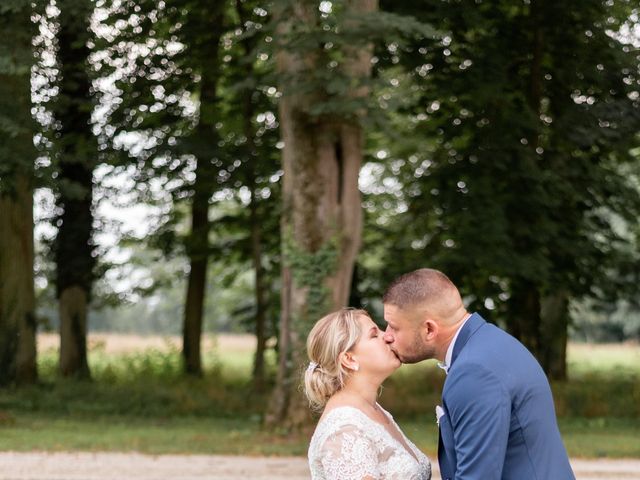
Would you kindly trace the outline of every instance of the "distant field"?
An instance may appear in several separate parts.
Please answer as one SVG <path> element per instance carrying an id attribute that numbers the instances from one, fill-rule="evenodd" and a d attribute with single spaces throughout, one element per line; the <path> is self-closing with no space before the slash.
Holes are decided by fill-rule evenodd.
<path id="1" fill-rule="evenodd" d="M 594 344 L 568 343 L 568 363 L 570 376 L 601 373 L 614 369 L 620 373 L 633 373 L 640 374 L 640 346 L 636 343 L 608 344 Z M 165 352 L 181 350 L 182 339 L 178 336 L 150 336 L 110 333 L 93 333 L 88 336 L 89 351 L 109 355 L 141 353 L 150 350 Z M 245 334 L 208 334 L 203 336 L 202 346 L 206 364 L 206 358 L 214 358 L 223 366 L 237 370 L 249 371 L 256 343 L 254 335 Z M 51 353 L 59 348 L 59 339 L 58 334 L 38 334 L 38 351 Z M 427 362 L 426 365 L 403 367 L 408 371 L 433 366 L 433 362 Z"/>
<path id="2" fill-rule="evenodd" d="M 111 333 L 89 333 L 88 338 L 88 346 L 90 351 L 100 350 L 106 353 L 131 353 L 144 351 L 149 349 L 168 350 L 180 348 L 182 340 L 179 336 L 171 335 L 165 336 L 155 335 L 151 336 Z M 254 347 L 255 341 L 251 335 L 223 335 L 217 336 L 203 335 L 203 349 L 213 349 L 218 342 L 224 345 L 226 349 L 239 349 L 247 351 Z M 59 335 L 51 333 L 38 334 L 38 347 L 39 351 L 55 350 L 59 348 Z"/>
<path id="3" fill-rule="evenodd" d="M 89 333 L 88 338 L 88 347 L 90 358 L 99 356 L 101 360 L 111 357 L 127 356 L 150 352 L 157 352 L 168 353 L 181 351 L 182 345 L 182 338 L 176 335 L 139 335 L 112 333 Z M 205 368 L 210 368 L 214 362 L 237 374 L 250 373 L 256 342 L 254 335 L 244 334 L 205 334 L 202 338 L 202 347 L 203 363 Z M 50 333 L 38 334 L 38 351 L 44 354 L 53 355 L 59 348 L 59 335 Z M 273 351 L 267 357 L 268 361 L 273 361 Z"/>
<path id="4" fill-rule="evenodd" d="M 148 349 L 169 350 L 181 348 L 182 338 L 176 335 L 139 335 L 112 333 L 89 333 L 88 338 L 89 351 L 101 350 L 107 353 L 131 353 L 144 351 Z M 233 352 L 250 354 L 255 350 L 256 342 L 254 335 L 244 334 L 205 334 L 202 338 L 202 346 L 205 351 L 219 349 L 224 352 Z M 38 335 L 38 349 L 42 351 L 59 349 L 59 334 L 43 333 Z"/>
<path id="5" fill-rule="evenodd" d="M 632 342 L 617 344 L 593 344 L 569 343 L 568 348 L 568 361 L 570 374 L 583 374 L 599 372 L 600 373 L 611 369 L 640 374 L 640 345 Z"/>
<path id="6" fill-rule="evenodd" d="M 593 369 L 606 365 L 616 364 L 625 367 L 640 367 L 640 344 L 629 342 L 617 344 L 595 344 L 569 343 L 568 349 L 569 363 L 581 368 Z M 168 350 L 174 348 L 180 348 L 182 340 L 178 335 L 139 335 L 112 333 L 89 333 L 88 338 L 90 350 L 102 350 L 108 353 L 126 353 L 139 352 L 148 349 Z M 254 336 L 249 334 L 207 334 L 203 335 L 203 349 L 218 349 L 222 352 L 244 353 L 250 354 L 254 351 L 256 343 Z M 51 333 L 43 333 L 38 335 L 38 347 L 42 350 L 59 349 L 59 335 Z"/>

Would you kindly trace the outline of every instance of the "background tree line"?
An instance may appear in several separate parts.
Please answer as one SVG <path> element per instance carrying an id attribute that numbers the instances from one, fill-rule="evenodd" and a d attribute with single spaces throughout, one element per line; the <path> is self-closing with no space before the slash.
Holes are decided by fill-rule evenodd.
<path id="1" fill-rule="evenodd" d="M 36 307 L 59 320 L 61 375 L 90 378 L 86 343 L 89 317 L 117 316 L 127 304 L 134 324 L 146 297 L 169 309 L 170 330 L 183 332 L 184 373 L 202 375 L 200 344 L 206 311 L 228 316 L 227 324 L 254 332 L 259 342 L 253 367 L 256 389 L 271 386 L 263 362 L 268 338 L 277 337 L 278 363 L 268 421 L 298 423 L 304 416 L 295 382 L 303 358 L 306 333 L 319 315 L 343 305 L 364 306 L 380 317 L 379 297 L 389 281 L 400 273 L 425 265 L 443 269 L 460 285 L 471 309 L 480 311 L 522 340 L 553 379 L 566 377 L 566 341 L 572 321 L 589 334 L 597 315 L 614 316 L 612 334 L 618 338 L 638 336 L 638 248 L 640 121 L 638 8 L 632 1 L 588 0 L 576 7 L 545 0 L 480 2 L 339 0 L 335 1 L 181 0 L 66 0 L 33 2 L 8 0 L 0 8 L 0 138 L 0 380 L 3 384 L 36 381 Z M 101 207 L 145 207 L 144 228 L 135 232 L 105 221 Z M 51 206 L 37 224 L 48 226 L 34 258 L 33 192 L 49 192 Z M 109 255 L 105 233 L 125 256 Z"/>

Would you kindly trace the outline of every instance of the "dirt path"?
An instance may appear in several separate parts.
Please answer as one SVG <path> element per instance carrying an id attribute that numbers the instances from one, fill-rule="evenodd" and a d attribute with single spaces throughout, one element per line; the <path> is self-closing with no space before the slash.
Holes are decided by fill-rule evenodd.
<path id="1" fill-rule="evenodd" d="M 306 459 L 298 457 L 246 457 L 197 455 L 189 456 L 169 455 L 153 456 L 131 453 L 30 453 L 0 452 L 0 480 L 186 480 L 235 480 L 239 479 L 266 480 L 286 479 L 291 480 L 309 480 L 309 475 Z M 640 460 L 574 460 L 572 463 L 578 480 L 640 480 Z M 433 480 L 440 480 L 436 470 Z"/>

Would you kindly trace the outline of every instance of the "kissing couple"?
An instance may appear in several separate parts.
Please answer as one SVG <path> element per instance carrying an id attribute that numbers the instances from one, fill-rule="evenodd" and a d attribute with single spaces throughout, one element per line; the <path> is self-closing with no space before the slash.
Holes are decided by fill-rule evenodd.
<path id="1" fill-rule="evenodd" d="M 316 323 L 306 340 L 310 362 L 304 374 L 305 393 L 312 408 L 322 413 L 311 440 L 308 453 L 312 480 L 431 480 L 431 461 L 404 434 L 392 417 L 376 400 L 383 381 L 404 363 L 413 363 L 436 358 L 447 374 L 442 393 L 442 404 L 435 407 L 439 430 L 438 462 L 442 480 L 566 480 L 575 479 L 557 424 L 551 389 L 544 371 L 531 353 L 516 339 L 475 313 L 467 313 L 458 289 L 444 273 L 432 269 L 420 269 L 401 276 L 390 285 L 383 297 L 386 330 L 380 330 L 364 310 L 345 309 L 329 314 Z"/>

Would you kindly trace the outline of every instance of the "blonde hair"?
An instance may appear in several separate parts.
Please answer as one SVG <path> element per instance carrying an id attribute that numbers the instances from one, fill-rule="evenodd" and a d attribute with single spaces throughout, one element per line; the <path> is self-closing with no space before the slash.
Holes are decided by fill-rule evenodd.
<path id="1" fill-rule="evenodd" d="M 354 347 L 361 335 L 361 326 L 357 319 L 361 315 L 371 318 L 366 311 L 350 308 L 345 308 L 329 314 L 317 321 L 307 338 L 307 353 L 311 363 L 309 365 L 304 374 L 304 384 L 305 394 L 312 409 L 318 411 L 322 410 L 331 396 L 344 387 L 345 379 L 350 373 L 341 363 L 341 355 Z"/>

